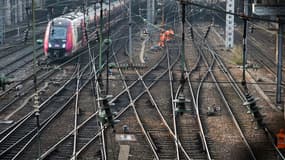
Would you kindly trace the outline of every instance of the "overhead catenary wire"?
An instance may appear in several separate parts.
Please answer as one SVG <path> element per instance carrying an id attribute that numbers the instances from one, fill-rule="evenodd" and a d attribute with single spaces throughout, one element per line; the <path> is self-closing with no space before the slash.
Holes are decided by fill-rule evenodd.
<path id="1" fill-rule="evenodd" d="M 224 10 L 211 7 L 203 5 L 193 2 L 185 1 L 185 3 L 191 5 L 195 6 L 209 10 L 217 12 L 231 15 L 239 17 L 248 19 L 249 20 L 258 20 L 268 22 L 272 22 L 276 23 L 280 22 L 278 20 L 274 20 L 260 17 L 254 16 L 247 16 L 243 14 L 229 12 Z"/>

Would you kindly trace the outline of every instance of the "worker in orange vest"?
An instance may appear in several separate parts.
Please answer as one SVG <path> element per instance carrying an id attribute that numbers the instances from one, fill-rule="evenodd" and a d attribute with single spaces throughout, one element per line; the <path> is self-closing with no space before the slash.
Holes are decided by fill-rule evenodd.
<path id="1" fill-rule="evenodd" d="M 276 133 L 277 141 L 277 148 L 281 149 L 285 149 L 285 132 L 283 128 L 282 127 L 277 135 Z"/>
<path id="2" fill-rule="evenodd" d="M 160 38 L 159 45 L 160 47 L 164 47 L 165 39 L 165 33 L 163 32 L 160 33 Z"/>
<path id="3" fill-rule="evenodd" d="M 169 30 L 166 30 L 165 33 L 165 37 L 166 41 L 170 41 L 170 39 L 171 41 L 170 34 Z"/>

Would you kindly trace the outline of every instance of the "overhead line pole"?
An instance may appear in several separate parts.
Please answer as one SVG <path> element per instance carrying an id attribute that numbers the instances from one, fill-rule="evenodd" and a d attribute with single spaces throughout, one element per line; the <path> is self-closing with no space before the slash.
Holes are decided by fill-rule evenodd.
<path id="1" fill-rule="evenodd" d="M 151 10 L 150 12 L 151 8 L 151 0 L 147 0 L 147 32 L 150 33 L 150 29 L 151 17 Z"/>
<path id="2" fill-rule="evenodd" d="M 282 86 L 281 88 L 282 82 L 282 72 L 283 64 L 282 66 L 283 49 L 283 29 L 284 25 L 282 20 L 279 16 L 278 31 L 278 56 L 277 73 L 277 90 L 276 101 L 277 105 L 280 105 L 282 101 L 281 98 L 282 100 L 281 94 L 282 96 Z"/>
<path id="3" fill-rule="evenodd" d="M 100 44 L 99 49 L 99 72 L 102 68 L 102 49 L 103 41 L 102 43 L 103 39 L 102 35 L 103 25 L 103 0 L 101 0 L 100 3 L 100 26 L 99 41 Z"/>
<path id="4" fill-rule="evenodd" d="M 107 55 L 106 64 L 107 62 L 106 71 L 107 69 L 106 75 L 107 73 L 106 86 L 106 95 L 108 95 L 109 89 L 109 55 L 111 50 L 110 49 L 111 45 L 110 41 L 111 43 L 110 35 L 111 37 L 110 32 L 110 28 L 111 30 L 110 25 L 111 18 L 110 15 L 111 17 L 110 13 L 111 5 L 111 0 L 109 0 L 109 6 L 108 4 L 109 9 L 108 14 L 108 34 L 107 38 L 108 36 L 108 41 L 107 46 L 108 44 L 107 49 L 108 47 Z"/>
<path id="5" fill-rule="evenodd" d="M 152 5 L 151 10 L 152 16 L 151 14 L 152 19 L 151 23 L 154 24 L 155 22 L 155 0 L 152 0 Z"/>
<path id="6" fill-rule="evenodd" d="M 39 100 L 37 86 L 36 66 L 36 50 L 35 43 L 36 39 L 35 34 L 35 0 L 32 0 L 32 22 L 33 44 L 33 75 L 34 91 L 35 91 L 34 96 L 34 112 L 36 120 L 36 126 L 37 130 L 36 134 L 38 141 L 37 151 L 38 153 L 38 157 L 39 159 L 41 155 L 41 151 L 40 134 L 40 126 L 39 115 L 40 117 L 39 108 Z"/>
<path id="7" fill-rule="evenodd" d="M 247 58 L 247 35 L 248 21 L 246 17 L 248 16 L 248 0 L 244 0 L 244 13 L 245 17 L 243 19 L 244 23 L 243 38 L 243 64 L 242 81 L 242 85 L 244 88 L 245 93 L 249 92 L 248 91 L 247 85 L 246 82 L 245 74 L 246 70 Z"/>
<path id="8" fill-rule="evenodd" d="M 184 73 L 185 65 L 185 4 L 182 0 L 181 2 L 182 10 L 182 46 L 181 61 L 181 69 L 182 73 Z"/>
<path id="9" fill-rule="evenodd" d="M 130 63 L 132 64 L 133 63 L 132 56 L 133 56 L 132 53 L 133 55 L 132 50 L 132 12 L 131 14 L 132 10 L 131 9 L 132 5 L 131 1 L 133 0 L 129 0 L 129 53 Z"/>

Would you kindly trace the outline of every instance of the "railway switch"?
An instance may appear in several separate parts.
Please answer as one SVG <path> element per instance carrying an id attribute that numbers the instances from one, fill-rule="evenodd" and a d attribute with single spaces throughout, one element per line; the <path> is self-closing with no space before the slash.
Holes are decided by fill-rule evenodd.
<path id="1" fill-rule="evenodd" d="M 256 122 L 256 126 L 255 129 L 257 129 L 261 127 L 262 129 L 264 126 L 263 119 L 263 115 L 261 114 L 259 110 L 261 109 L 256 105 L 256 103 L 258 99 L 259 98 L 254 98 L 252 95 L 248 94 L 244 95 L 246 96 L 246 100 L 248 100 L 242 105 L 248 106 L 249 109 L 251 114 L 252 114 L 255 122 Z"/>

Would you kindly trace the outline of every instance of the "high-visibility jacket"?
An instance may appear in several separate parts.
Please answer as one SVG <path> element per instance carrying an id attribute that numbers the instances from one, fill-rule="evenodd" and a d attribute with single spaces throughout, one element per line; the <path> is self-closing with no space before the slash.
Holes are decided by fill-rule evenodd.
<path id="1" fill-rule="evenodd" d="M 160 33 L 160 40 L 158 45 L 162 47 L 164 47 L 165 39 L 165 33 Z"/>
<path id="2" fill-rule="evenodd" d="M 166 41 L 169 41 L 170 39 L 170 33 L 168 29 L 166 32 L 165 30 L 165 37 Z"/>
<path id="3" fill-rule="evenodd" d="M 279 133 L 276 135 L 277 139 L 277 148 L 281 149 L 285 149 L 285 134 L 284 129 L 280 129 Z"/>
<path id="4" fill-rule="evenodd" d="M 165 33 L 161 33 L 160 36 L 160 41 L 164 42 L 165 40 Z"/>

